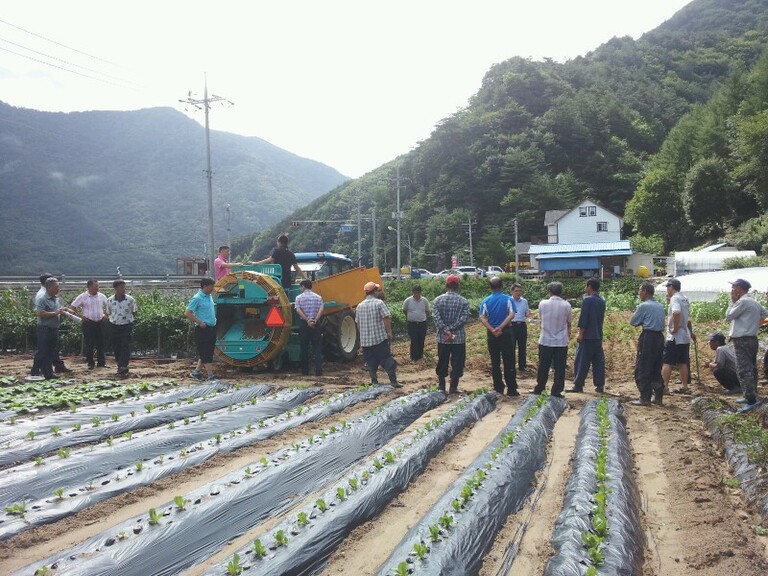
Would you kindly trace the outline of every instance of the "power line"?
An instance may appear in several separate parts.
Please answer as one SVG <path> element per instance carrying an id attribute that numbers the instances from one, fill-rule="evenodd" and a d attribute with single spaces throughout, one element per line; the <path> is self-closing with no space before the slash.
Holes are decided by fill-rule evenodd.
<path id="1" fill-rule="evenodd" d="M 0 50 L 2 50 L 29 60 L 67 72 L 110 85 L 136 90 L 137 89 L 114 82 L 86 74 L 57 65 L 43 60 L 2 47 L 0 47 Z"/>
<path id="2" fill-rule="evenodd" d="M 124 83 L 133 83 L 130 81 L 83 66 L 68 61 L 33 49 L 0 37 L 0 42 L 4 42 L 33 53 L 62 63 L 71 66 L 97 74 Z"/>
<path id="3" fill-rule="evenodd" d="M 110 61 L 88 53 L 64 44 L 46 37 L 11 23 L 4 20 L 0 19 L 0 23 L 4 24 L 11 27 L 31 35 L 80 54 L 114 66 L 121 67 L 120 65 Z"/>

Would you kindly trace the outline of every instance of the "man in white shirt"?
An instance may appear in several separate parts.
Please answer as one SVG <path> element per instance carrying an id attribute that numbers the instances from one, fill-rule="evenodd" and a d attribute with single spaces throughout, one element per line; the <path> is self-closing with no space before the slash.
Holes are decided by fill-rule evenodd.
<path id="1" fill-rule="evenodd" d="M 690 343 L 695 341 L 690 320 L 690 303 L 686 296 L 681 293 L 681 281 L 675 278 L 671 278 L 665 283 L 669 305 L 669 313 L 666 338 L 663 353 L 662 375 L 664 386 L 662 393 L 667 390 L 671 375 L 673 366 L 677 365 L 684 390 L 688 382 L 690 353 Z M 661 396 L 657 396 L 657 403 L 661 405 Z"/>
<path id="2" fill-rule="evenodd" d="M 736 402 L 747 405 L 741 411 L 749 411 L 757 406 L 756 384 L 757 380 L 756 359 L 758 348 L 757 334 L 762 319 L 768 316 L 768 312 L 748 294 L 752 284 L 743 279 L 738 279 L 732 282 L 731 297 L 732 302 L 726 310 L 725 320 L 731 322 L 729 336 L 734 348 L 738 378 L 745 397 Z"/>
<path id="3" fill-rule="evenodd" d="M 107 305 L 107 297 L 99 291 L 99 282 L 90 278 L 87 282 L 87 290 L 76 297 L 70 306 L 72 313 L 77 314 L 78 309 L 82 310 L 80 316 L 82 320 L 81 326 L 84 338 L 85 355 L 88 369 L 93 369 L 96 365 L 100 367 L 106 367 L 104 348 L 104 320 L 109 317 L 106 311 Z M 94 363 L 94 347 L 96 351 L 96 363 Z"/>
<path id="4" fill-rule="evenodd" d="M 419 284 L 415 284 L 412 289 L 412 295 L 406 298 L 403 303 L 403 311 L 406 316 L 408 333 L 410 341 L 410 356 L 412 363 L 422 359 L 427 329 L 427 323 L 429 312 L 429 302 L 426 298 L 422 297 L 422 290 Z"/>
<path id="5" fill-rule="evenodd" d="M 556 397 L 563 398 L 568 345 L 571 333 L 572 311 L 570 304 L 561 298 L 563 286 L 560 282 L 551 282 L 547 287 L 550 298 L 542 300 L 539 304 L 539 316 L 541 324 L 541 332 L 539 340 L 539 363 L 537 375 L 537 386 L 531 391 L 535 394 L 541 394 L 545 389 L 547 383 L 550 367 L 554 365 L 554 380 L 550 395 Z"/>

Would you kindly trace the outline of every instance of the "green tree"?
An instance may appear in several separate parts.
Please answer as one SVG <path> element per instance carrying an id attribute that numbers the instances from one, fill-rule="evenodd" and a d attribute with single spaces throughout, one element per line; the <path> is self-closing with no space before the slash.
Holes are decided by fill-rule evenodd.
<path id="1" fill-rule="evenodd" d="M 698 162 L 689 170 L 683 187 L 682 202 L 686 218 L 699 237 L 705 237 L 722 232 L 726 223 L 731 220 L 732 212 L 727 200 L 732 194 L 732 185 L 726 164 L 723 160 L 717 157 L 711 157 Z"/>

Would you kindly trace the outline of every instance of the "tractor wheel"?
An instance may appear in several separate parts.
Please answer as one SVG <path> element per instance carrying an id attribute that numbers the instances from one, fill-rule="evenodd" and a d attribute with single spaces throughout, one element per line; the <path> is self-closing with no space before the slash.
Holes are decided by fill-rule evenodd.
<path id="1" fill-rule="evenodd" d="M 323 331 L 323 347 L 325 355 L 331 360 L 344 361 L 352 361 L 356 356 L 360 346 L 360 341 L 354 314 L 353 310 L 345 310 L 337 313 L 325 316 L 325 323 Z"/>

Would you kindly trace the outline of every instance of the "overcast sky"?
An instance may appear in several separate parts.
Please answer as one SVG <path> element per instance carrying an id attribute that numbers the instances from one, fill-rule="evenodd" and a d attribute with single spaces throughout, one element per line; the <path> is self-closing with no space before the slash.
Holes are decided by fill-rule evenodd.
<path id="1" fill-rule="evenodd" d="M 264 139 L 298 155 L 323 162 L 355 178 L 404 153 L 429 136 L 435 124 L 468 104 L 490 66 L 514 56 L 563 61 L 585 54 L 616 35 L 638 37 L 673 16 L 688 0 L 401 0 L 377 1 L 355 0 L 131 0 L 4 0 L 0 12 L 0 100 L 12 105 L 46 111 L 121 110 L 169 106 L 185 111 L 179 99 L 202 98 L 206 73 L 210 92 L 234 103 L 213 105 L 210 116 L 211 128 Z M 203 124 L 203 113 L 188 106 L 188 114 Z"/>

